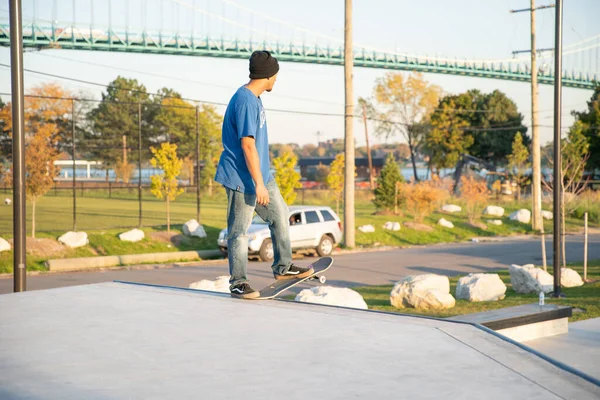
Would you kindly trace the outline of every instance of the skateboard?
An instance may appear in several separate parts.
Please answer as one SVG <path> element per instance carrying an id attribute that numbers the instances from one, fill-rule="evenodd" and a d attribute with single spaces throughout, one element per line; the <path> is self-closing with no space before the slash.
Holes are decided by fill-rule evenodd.
<path id="1" fill-rule="evenodd" d="M 314 273 L 308 276 L 301 278 L 285 280 L 277 280 L 268 286 L 259 291 L 260 295 L 252 300 L 263 300 L 272 299 L 283 292 L 307 280 L 317 280 L 323 285 L 326 281 L 326 277 L 322 273 L 332 266 L 334 259 L 331 257 L 324 257 L 309 265 L 314 269 Z"/>

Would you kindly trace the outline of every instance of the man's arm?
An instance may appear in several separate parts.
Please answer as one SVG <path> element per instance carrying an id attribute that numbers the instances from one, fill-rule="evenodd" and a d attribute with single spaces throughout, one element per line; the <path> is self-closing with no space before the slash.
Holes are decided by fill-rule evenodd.
<path id="1" fill-rule="evenodd" d="M 260 163 L 254 137 L 250 136 L 241 138 L 241 145 L 247 166 L 251 176 L 255 183 L 257 200 L 257 203 L 261 205 L 267 205 L 269 202 L 269 196 L 268 191 L 265 186 L 260 168 Z"/>

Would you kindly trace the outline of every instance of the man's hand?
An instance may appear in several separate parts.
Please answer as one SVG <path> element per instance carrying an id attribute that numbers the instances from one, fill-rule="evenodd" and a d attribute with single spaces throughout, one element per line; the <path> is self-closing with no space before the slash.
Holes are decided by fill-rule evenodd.
<path id="1" fill-rule="evenodd" d="M 267 188 L 262 184 L 258 184 L 260 185 L 256 185 L 256 192 L 257 202 L 259 205 L 266 206 L 269 202 L 269 194 Z"/>

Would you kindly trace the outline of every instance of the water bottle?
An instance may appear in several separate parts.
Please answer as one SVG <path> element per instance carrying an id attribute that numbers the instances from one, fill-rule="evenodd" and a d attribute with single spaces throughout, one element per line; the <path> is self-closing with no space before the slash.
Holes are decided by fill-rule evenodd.
<path id="1" fill-rule="evenodd" d="M 543 291 L 541 291 L 539 295 L 539 304 L 540 306 L 544 305 L 545 301 L 545 295 Z"/>

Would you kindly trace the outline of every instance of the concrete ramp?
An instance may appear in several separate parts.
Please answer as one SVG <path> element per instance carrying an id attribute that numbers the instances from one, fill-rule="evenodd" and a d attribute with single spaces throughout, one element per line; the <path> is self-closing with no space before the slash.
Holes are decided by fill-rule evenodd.
<path id="1" fill-rule="evenodd" d="M 405 316 L 279 301 L 247 301 L 205 292 L 116 283 L 90 285 L 4 295 L 0 295 L 0 399 L 304 399 L 395 398 L 428 399 L 441 398 L 482 399 L 596 399 L 600 397 L 600 387 L 564 370 L 521 348 L 468 324 Z"/>

